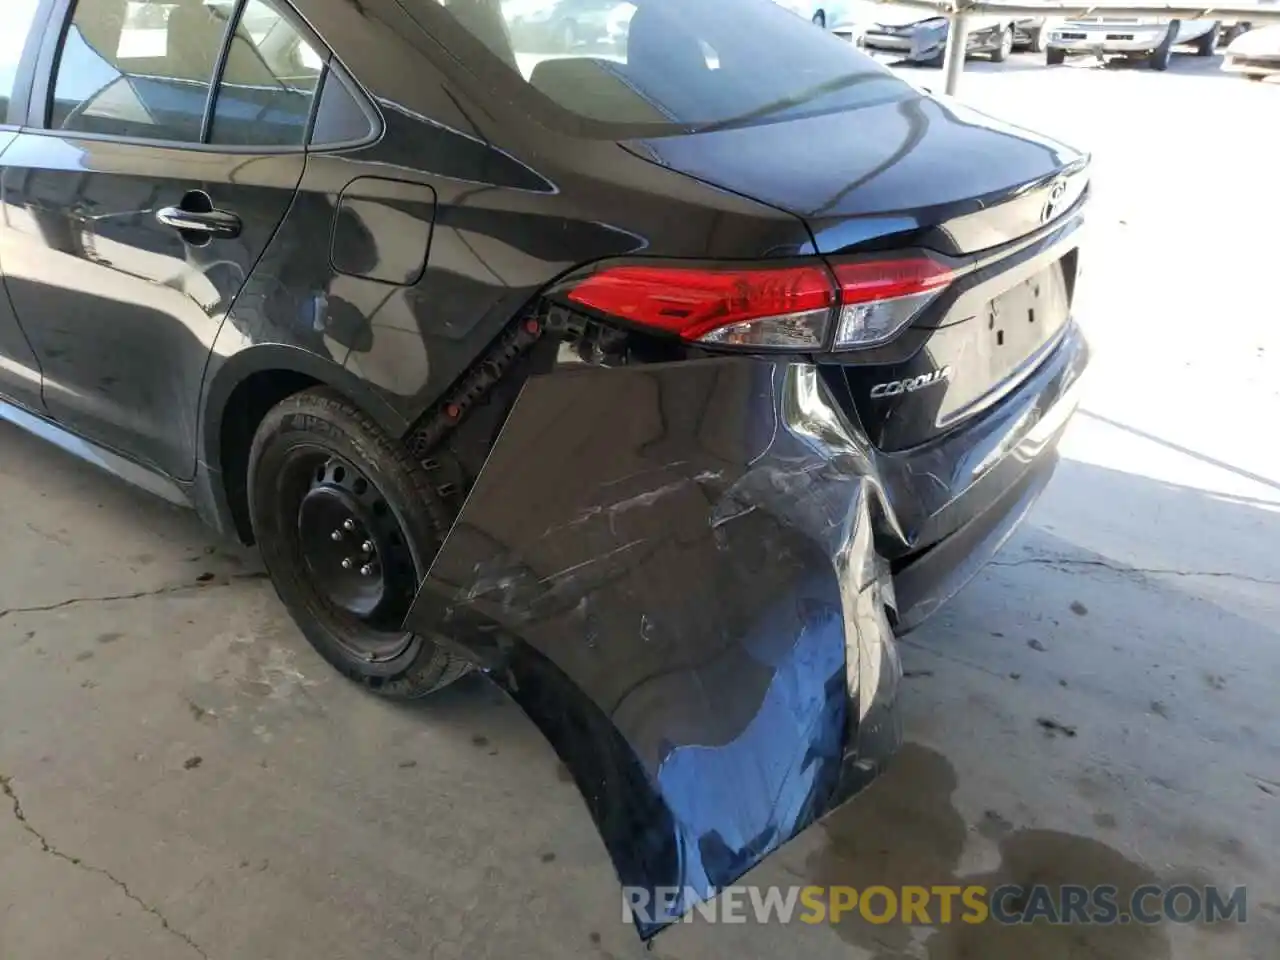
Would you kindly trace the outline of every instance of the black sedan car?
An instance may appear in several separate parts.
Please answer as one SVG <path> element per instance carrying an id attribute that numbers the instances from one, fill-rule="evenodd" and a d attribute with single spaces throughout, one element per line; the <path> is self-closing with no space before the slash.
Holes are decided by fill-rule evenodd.
<path id="1" fill-rule="evenodd" d="M 163 29 L 133 27 L 125 0 L 7 0 L 14 61 L 0 65 L 0 269 L 0 416 L 175 502 L 189 504 L 226 535 L 257 545 L 281 599 L 313 647 L 342 673 L 384 697 L 423 697 L 477 668 L 503 687 L 539 725 L 578 783 L 624 883 L 651 896 L 636 924 L 647 938 L 875 778 L 899 742 L 895 639 L 936 611 L 999 547 L 1049 480 L 1089 353 L 1072 315 L 1089 159 L 1067 146 L 917 91 L 854 48 L 766 0 L 636 0 L 622 51 L 544 58 L 517 46 L 498 0 L 169 0 Z"/>

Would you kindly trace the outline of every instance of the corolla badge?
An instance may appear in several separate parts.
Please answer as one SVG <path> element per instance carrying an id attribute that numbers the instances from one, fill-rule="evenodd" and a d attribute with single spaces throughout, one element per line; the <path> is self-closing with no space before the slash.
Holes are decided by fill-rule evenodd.
<path id="1" fill-rule="evenodd" d="M 953 371 L 951 366 L 945 366 L 930 373 L 875 385 L 870 392 L 870 398 L 885 398 L 913 392 L 951 379 Z"/>
<path id="2" fill-rule="evenodd" d="M 1047 223 L 1055 218 L 1061 211 L 1066 198 L 1067 190 L 1067 184 L 1065 180 L 1059 179 L 1051 187 L 1048 198 L 1041 212 L 1040 223 Z"/>

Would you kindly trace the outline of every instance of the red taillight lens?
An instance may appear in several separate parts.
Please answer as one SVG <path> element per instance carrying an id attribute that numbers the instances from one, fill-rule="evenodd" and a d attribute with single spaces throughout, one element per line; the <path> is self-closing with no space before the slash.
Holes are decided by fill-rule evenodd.
<path id="1" fill-rule="evenodd" d="M 823 344 L 832 307 L 838 302 L 830 273 L 822 266 L 745 269 L 698 269 L 669 266 L 619 266 L 606 268 L 577 283 L 567 294 L 569 301 L 624 319 L 689 339 L 728 344 L 819 349 Z"/>
<path id="2" fill-rule="evenodd" d="M 946 266 L 928 257 L 913 257 L 900 259 L 867 261 L 837 264 L 833 268 L 841 289 L 841 302 L 846 305 L 889 299 L 935 291 L 947 285 L 952 279 L 952 273 Z"/>
<path id="3" fill-rule="evenodd" d="M 832 348 L 845 349 L 878 344 L 893 336 L 954 278 L 947 266 L 926 256 L 826 264 L 722 269 L 661 265 L 610 265 L 570 284 L 563 294 L 571 302 L 636 324 L 709 344 L 819 351 L 828 346 L 831 323 L 837 321 Z"/>

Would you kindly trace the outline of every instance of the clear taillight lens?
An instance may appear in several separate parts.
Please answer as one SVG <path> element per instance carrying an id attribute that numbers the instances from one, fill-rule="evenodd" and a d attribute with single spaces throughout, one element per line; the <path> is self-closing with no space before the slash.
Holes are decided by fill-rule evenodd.
<path id="1" fill-rule="evenodd" d="M 856 349 L 879 345 L 892 339 L 955 278 L 953 272 L 940 262 L 924 256 L 889 260 L 874 260 L 834 265 L 833 269 L 841 289 L 841 304 L 832 348 L 836 350 Z"/>

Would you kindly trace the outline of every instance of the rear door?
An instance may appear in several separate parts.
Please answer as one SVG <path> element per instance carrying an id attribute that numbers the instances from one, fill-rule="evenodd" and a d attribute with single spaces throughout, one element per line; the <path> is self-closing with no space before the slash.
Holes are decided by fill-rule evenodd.
<path id="1" fill-rule="evenodd" d="M 17 137 L 19 127 L 25 118 L 24 73 L 30 73 L 23 69 L 34 55 L 38 43 L 37 14 L 43 0 L 5 0 L 3 28 L 0 32 L 0 158 Z M 38 412 L 42 409 L 40 394 L 40 371 L 35 356 L 18 323 L 8 298 L 0 287 L 0 398 Z M 3 278 L 5 264 L 0 256 L 0 278 Z"/>
<path id="2" fill-rule="evenodd" d="M 0 253 L 12 302 L 43 368 L 43 397 L 50 415 L 82 435 L 180 479 L 194 474 L 197 398 L 211 347 L 231 304 L 287 211 L 302 173 L 314 94 L 325 62 L 318 45 L 276 0 L 59 0 L 42 48 L 26 128 L 3 154 L 4 219 L 0 224 Z"/>

